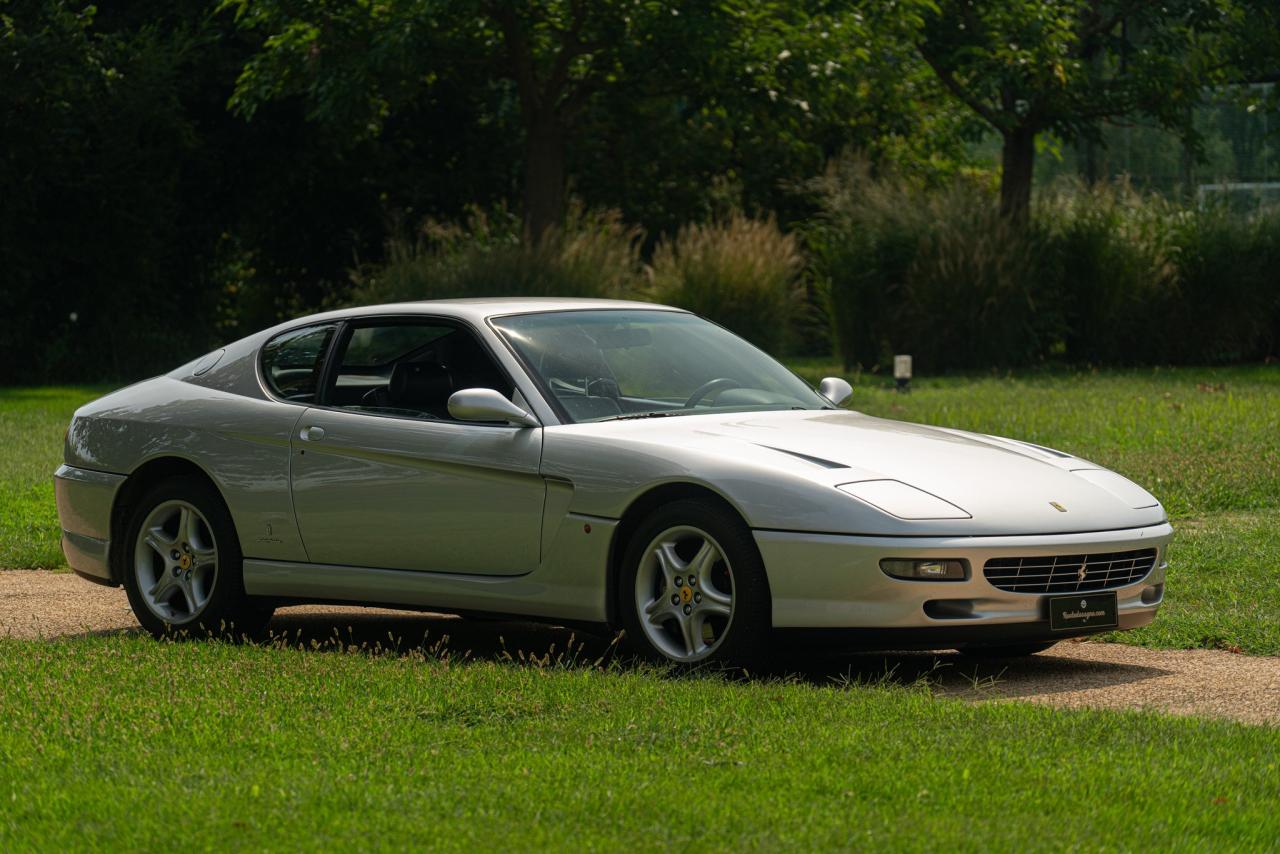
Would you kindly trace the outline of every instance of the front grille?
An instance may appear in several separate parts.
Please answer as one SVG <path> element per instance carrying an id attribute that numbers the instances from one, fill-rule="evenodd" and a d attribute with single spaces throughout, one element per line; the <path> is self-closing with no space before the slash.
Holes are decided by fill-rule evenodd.
<path id="1" fill-rule="evenodd" d="M 1005 591 L 1023 593 L 1068 593 L 1114 589 L 1137 582 L 1151 572 L 1156 559 L 1156 548 L 1102 554 L 999 558 L 989 559 L 984 566 L 984 576 L 994 586 Z"/>

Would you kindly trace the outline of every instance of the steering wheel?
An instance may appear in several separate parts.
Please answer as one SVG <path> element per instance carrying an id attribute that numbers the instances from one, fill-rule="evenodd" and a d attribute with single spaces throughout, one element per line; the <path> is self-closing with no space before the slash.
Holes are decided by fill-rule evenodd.
<path id="1" fill-rule="evenodd" d="M 621 397 L 619 387 L 616 381 L 610 378 L 602 377 L 589 379 L 585 385 L 585 389 L 588 396 L 594 396 L 610 398 L 616 401 Z"/>
<path id="2" fill-rule="evenodd" d="M 736 380 L 722 377 L 711 380 L 701 385 L 694 391 L 683 405 L 683 409 L 692 409 L 708 395 L 717 394 L 723 391 L 740 387 L 740 383 Z"/>

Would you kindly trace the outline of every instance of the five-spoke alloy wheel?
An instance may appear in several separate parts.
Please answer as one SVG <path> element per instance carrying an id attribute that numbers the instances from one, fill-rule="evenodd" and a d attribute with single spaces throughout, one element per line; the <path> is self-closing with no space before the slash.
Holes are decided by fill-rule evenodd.
<path id="1" fill-rule="evenodd" d="M 260 633 L 273 609 L 244 595 L 241 554 L 233 522 L 221 497 L 210 483 L 197 477 L 174 477 L 152 484 L 134 504 L 127 527 L 129 550 L 122 555 L 121 575 L 132 609 L 142 626 L 157 636 L 178 633 L 238 637 Z"/>
<path id="2" fill-rule="evenodd" d="M 217 572 L 217 545 L 208 522 L 198 509 L 185 501 L 169 500 L 156 506 L 141 525 L 135 542 L 134 567 L 138 588 L 147 607 L 158 617 L 175 626 L 192 621 L 205 609 L 215 585 Z"/>
<path id="3" fill-rule="evenodd" d="M 770 601 L 763 565 L 749 530 L 732 511 L 709 502 L 685 499 L 668 504 L 648 517 L 632 536 L 626 554 L 620 599 L 622 621 L 634 648 L 646 656 L 685 665 L 711 661 L 736 664 L 754 659 L 761 638 L 769 629 Z"/>
<path id="4" fill-rule="evenodd" d="M 732 626 L 734 598 L 732 569 L 719 544 L 706 532 L 688 524 L 664 530 L 648 546 L 636 577 L 635 602 L 638 611 L 644 615 L 641 625 L 648 640 L 668 658 L 678 661 L 694 661 L 714 651 Z"/>

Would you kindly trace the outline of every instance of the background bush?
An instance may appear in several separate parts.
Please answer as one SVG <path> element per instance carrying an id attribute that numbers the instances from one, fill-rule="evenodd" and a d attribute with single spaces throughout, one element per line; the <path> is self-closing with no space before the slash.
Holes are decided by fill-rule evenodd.
<path id="1" fill-rule="evenodd" d="M 1052 360 L 1080 363 L 1214 363 L 1260 359 L 1274 354 L 1280 322 L 1276 267 L 1280 260 L 1280 212 L 1234 213 L 1221 206 L 1188 209 L 1158 197 L 1138 194 L 1122 183 L 1088 189 L 1076 183 L 1059 184 L 1038 198 L 1029 222 L 1021 227 L 1000 216 L 992 188 L 965 178 L 936 189 L 895 176 L 873 177 L 865 166 L 844 164 L 815 184 L 820 210 L 805 232 L 815 274 L 821 284 L 838 354 L 847 366 L 885 366 L 893 353 L 912 353 L 923 371 L 1027 365 Z"/>
<path id="2" fill-rule="evenodd" d="M 1098 111 L 1094 63 L 1061 60 L 1085 47 L 1078 34 L 1093 27 L 1089 3 L 1058 11 L 1080 26 L 1043 28 L 1043 3 L 980 4 L 992 29 L 957 31 L 948 4 L 585 3 L 550 0 L 516 4 L 301 3 L 278 0 L 0 0 L 0 383 L 127 380 L 165 369 L 266 325 L 328 306 L 387 299 L 491 294 L 650 295 L 699 309 L 772 348 L 817 356 L 829 351 L 828 319 L 847 362 L 874 366 L 898 349 L 914 352 L 928 370 L 1059 360 L 1147 362 L 1247 360 L 1275 354 L 1280 322 L 1267 272 L 1275 268 L 1277 219 L 1185 210 L 1124 191 L 1044 191 L 1051 174 L 1115 175 L 1125 171 L 1176 199 L 1202 181 L 1266 182 L 1277 100 L 1245 82 L 1272 78 L 1280 60 L 1274 2 L 1223 0 L 1214 15 L 1189 16 L 1160 4 L 1121 4 L 1089 46 L 1109 69 L 1127 55 L 1125 86 Z M 1000 162 L 998 134 L 920 53 L 931 45 L 977 98 L 999 89 L 1036 114 L 1005 116 L 1041 142 L 1029 229 L 1013 228 L 990 212 Z M 842 150 L 858 151 L 869 166 L 816 194 L 798 191 Z M 531 237 L 556 228 L 547 244 L 522 249 L 511 211 L 524 210 Z M 802 235 L 813 256 L 802 268 L 786 235 Z M 1034 74 L 996 80 L 1014 57 Z M 586 207 L 562 216 L 570 192 Z"/>
<path id="3" fill-rule="evenodd" d="M 355 273 L 350 303 L 366 304 L 475 296 L 543 296 L 627 298 L 635 292 L 641 281 L 640 245 L 643 232 L 622 222 L 617 211 L 591 212 L 575 204 L 563 229 L 550 233 L 534 245 L 521 239 L 521 219 L 503 207 L 487 212 L 472 210 L 462 225 L 429 221 L 413 237 L 391 239 L 386 248 L 387 262 Z"/>
<path id="4" fill-rule="evenodd" d="M 1154 197 L 1141 197 L 1124 185 L 1102 186 L 1089 190 L 1078 184 L 1067 182 L 1039 200 L 1034 221 L 1045 236 L 1045 257 L 1040 261 L 1058 291 L 1064 310 L 1064 335 L 1060 355 L 1076 363 L 1132 363 L 1139 352 L 1154 355 L 1156 315 L 1164 315 L 1176 294 L 1177 272 L 1170 225 L 1181 210 Z"/>
<path id="5" fill-rule="evenodd" d="M 1033 362 L 1055 347 L 1063 332 L 1056 278 L 1042 268 L 1046 235 L 1037 227 L 1022 228 L 1000 216 L 991 189 L 965 179 L 937 190 L 897 177 L 874 179 L 863 166 L 839 167 L 817 184 L 823 210 L 806 233 L 817 277 L 822 281 L 837 350 L 846 366 L 872 367 L 886 363 L 893 353 L 912 353 L 922 369 L 936 372 L 947 369 Z"/>
<path id="6" fill-rule="evenodd" d="M 803 264 L 795 237 L 782 233 L 773 219 L 755 220 L 736 212 L 725 220 L 704 225 L 687 225 L 680 229 L 675 239 L 659 243 L 653 254 L 648 284 L 641 293 L 652 301 L 682 307 L 713 320 L 768 351 L 778 353 L 789 346 L 793 325 L 804 305 L 799 279 Z"/>
<path id="7" fill-rule="evenodd" d="M 1177 363 L 1217 363 L 1261 358 L 1275 353 L 1277 324 L 1280 320 L 1280 214 L 1273 212 L 1241 217 L 1220 206 L 1174 217 L 1171 232 L 1176 270 L 1176 296 L 1165 301 L 1154 332 L 1161 344 L 1146 352 L 1137 352 L 1127 361 L 1150 359 L 1153 350 L 1159 360 Z"/>
<path id="8" fill-rule="evenodd" d="M 613 211 L 592 211 L 575 204 L 565 226 L 535 245 L 521 239 L 521 220 L 505 208 L 471 211 L 461 223 L 428 222 L 411 235 L 388 242 L 385 262 L 356 271 L 348 301 L 357 304 L 471 296 L 560 296 L 639 298 L 679 306 L 712 319 L 773 353 L 812 352 L 829 344 L 814 324 L 829 323 L 831 341 L 846 367 L 887 368 L 894 353 L 911 353 L 921 372 L 1024 366 L 1054 361 L 1078 364 L 1220 363 L 1264 359 L 1280 344 L 1280 211 L 1241 214 L 1220 206 L 1189 208 L 1119 183 L 1088 188 L 1077 182 L 1061 182 L 1039 196 L 1028 223 L 1015 223 L 1000 214 L 994 187 L 980 176 L 962 176 L 940 186 L 894 175 L 875 175 L 864 163 L 843 160 L 810 186 L 817 213 L 789 234 L 771 218 L 757 219 L 733 210 L 708 223 L 685 225 L 672 238 L 658 240 L 645 263 L 643 232 Z"/>

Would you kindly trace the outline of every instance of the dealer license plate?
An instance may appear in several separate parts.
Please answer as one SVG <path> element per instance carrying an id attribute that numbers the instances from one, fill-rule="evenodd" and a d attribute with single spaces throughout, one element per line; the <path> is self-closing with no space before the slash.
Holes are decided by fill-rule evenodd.
<path id="1" fill-rule="evenodd" d="M 1118 626 L 1118 611 L 1117 596 L 1115 592 L 1055 596 L 1049 599 L 1050 630 L 1058 631 L 1099 628 L 1114 628 Z"/>

